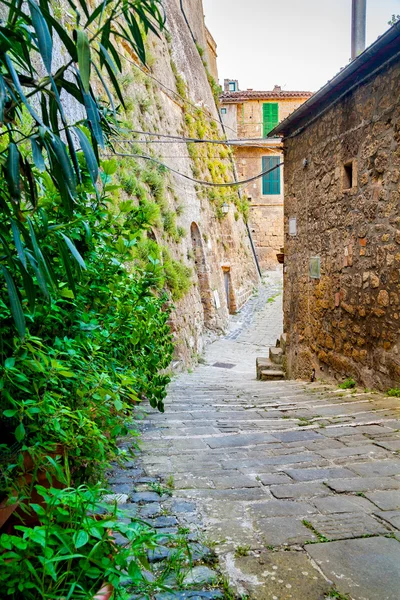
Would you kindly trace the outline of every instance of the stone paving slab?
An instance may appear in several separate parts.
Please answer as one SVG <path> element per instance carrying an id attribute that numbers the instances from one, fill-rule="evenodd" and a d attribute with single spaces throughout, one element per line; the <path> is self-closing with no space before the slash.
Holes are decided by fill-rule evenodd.
<path id="1" fill-rule="evenodd" d="M 328 384 L 293 381 L 261 382 L 256 380 L 255 357 L 265 355 L 280 333 L 282 324 L 281 298 L 267 302 L 277 276 L 271 274 L 271 280 L 243 312 L 233 318 L 229 335 L 209 345 L 199 366 L 190 374 L 182 373 L 171 383 L 163 415 L 151 411 L 143 422 L 143 462 L 149 475 L 172 478 L 175 484 L 174 499 L 178 504 L 170 509 L 181 524 L 191 523 L 214 545 L 222 566 L 239 593 L 256 600 L 324 600 L 334 581 L 340 594 L 350 593 L 355 600 L 400 600 L 400 595 L 391 595 L 398 584 L 398 572 L 394 566 L 400 547 L 400 470 L 400 400 L 360 391 L 350 393 Z M 216 361 L 234 364 L 232 369 L 220 369 L 212 366 Z M 323 575 L 312 564 L 310 556 L 321 565 Z M 157 506 L 149 512 L 159 514 Z M 158 501 L 162 508 L 169 503 Z M 129 480 L 119 482 L 129 486 Z"/>
<path id="2" fill-rule="evenodd" d="M 355 600 L 399 600 L 400 580 L 400 543 L 394 539 L 376 537 L 374 538 L 346 540 L 324 544 L 311 545 L 306 548 L 308 552 L 322 570 L 338 587 L 343 594 L 347 593 Z"/>

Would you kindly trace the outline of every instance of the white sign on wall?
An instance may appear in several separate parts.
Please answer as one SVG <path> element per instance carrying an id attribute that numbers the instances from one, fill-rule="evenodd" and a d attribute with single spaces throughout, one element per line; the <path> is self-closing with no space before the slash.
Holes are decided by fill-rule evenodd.
<path id="1" fill-rule="evenodd" d="M 213 293 L 215 306 L 217 310 L 220 309 L 221 305 L 219 295 L 217 290 L 214 290 Z"/>
<path id="2" fill-rule="evenodd" d="M 296 217 L 293 217 L 289 218 L 289 235 L 294 236 L 298 235 L 297 234 L 297 219 Z"/>

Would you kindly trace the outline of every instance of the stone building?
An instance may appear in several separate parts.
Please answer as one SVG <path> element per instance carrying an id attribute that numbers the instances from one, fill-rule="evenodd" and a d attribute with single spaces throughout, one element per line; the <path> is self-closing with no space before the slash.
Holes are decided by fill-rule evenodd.
<path id="1" fill-rule="evenodd" d="M 285 173 L 285 231 L 284 320 L 288 339 L 287 366 L 289 376 L 309 378 L 315 368 L 317 376 L 334 375 L 338 378 L 352 377 L 367 386 L 400 387 L 400 95 L 400 22 L 390 29 L 295 112 L 274 129 L 272 135 L 284 135 Z"/>
<path id="2" fill-rule="evenodd" d="M 239 138 L 234 148 L 237 172 L 240 179 L 247 179 L 282 162 L 282 147 L 280 139 L 268 136 L 270 131 L 311 96 L 311 92 L 286 91 L 277 86 L 271 91 L 240 90 L 238 81 L 226 79 L 224 83 L 224 91 L 220 98 L 220 110 L 228 138 Z M 261 269 L 263 271 L 277 268 L 277 254 L 283 245 L 283 169 L 279 168 L 263 178 L 250 183 L 242 190 L 250 203 L 249 223 Z"/>

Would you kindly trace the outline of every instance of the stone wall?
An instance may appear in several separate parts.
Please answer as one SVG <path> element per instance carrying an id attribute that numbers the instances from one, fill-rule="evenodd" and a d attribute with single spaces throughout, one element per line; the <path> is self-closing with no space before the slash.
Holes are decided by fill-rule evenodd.
<path id="1" fill-rule="evenodd" d="M 211 199 L 213 188 L 206 188 L 175 175 L 168 177 L 170 209 L 177 214 L 176 224 L 186 232 L 178 243 L 163 232 L 158 232 L 159 238 L 168 245 L 174 257 L 181 260 L 192 269 L 193 285 L 184 298 L 176 303 L 171 323 L 174 332 L 177 360 L 187 365 L 201 353 L 210 331 L 217 333 L 222 332 L 227 325 L 229 312 L 235 312 L 245 303 L 258 283 L 258 277 L 243 217 L 235 218 L 236 211 L 231 204 L 228 215 L 222 218 L 218 215 Z M 150 87 L 146 78 L 136 77 L 127 91 L 135 100 L 145 93 L 152 104 L 142 115 L 137 110 L 132 117 L 133 124 L 145 130 L 177 135 L 187 135 L 186 124 L 189 117 L 198 118 L 199 110 L 214 130 L 212 135 L 206 132 L 204 136 L 219 137 L 223 135 L 218 112 L 203 63 L 181 11 L 179 0 L 166 4 L 168 30 L 171 38 L 149 39 L 150 50 L 153 55 L 151 73 L 156 79 Z M 196 173 L 196 166 L 188 147 L 182 144 L 158 144 L 151 144 L 151 151 L 165 163 L 175 169 L 192 177 L 211 180 L 211 175 L 206 164 L 201 174 Z M 200 47 L 205 47 L 203 9 L 201 0 L 184 0 L 185 11 L 193 32 Z M 235 180 L 230 159 L 225 157 L 226 149 L 212 146 L 213 155 L 225 162 L 227 181 Z M 229 273 L 230 289 L 227 297 L 225 286 L 227 272 Z M 238 193 L 232 188 L 233 201 Z M 182 81 L 186 91 L 182 93 Z"/>
<path id="2" fill-rule="evenodd" d="M 400 87 L 400 67 L 397 63 L 358 87 L 294 137 L 285 140 L 285 285 L 284 299 L 285 329 L 288 335 L 287 364 L 289 376 L 309 378 L 314 368 L 319 376 L 352 377 L 367 386 L 399 387 L 400 375 L 400 291 L 399 287 L 400 273 L 400 107 L 398 91 Z M 310 257 L 320 257 L 320 278 L 312 279 L 309 275 Z M 297 236 L 289 235 L 289 219 L 297 218 Z"/>

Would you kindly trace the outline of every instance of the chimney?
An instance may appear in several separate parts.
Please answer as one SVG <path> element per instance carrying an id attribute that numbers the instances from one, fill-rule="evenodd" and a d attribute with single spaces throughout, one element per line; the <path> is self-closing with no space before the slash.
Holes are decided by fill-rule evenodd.
<path id="1" fill-rule="evenodd" d="M 275 85 L 273 89 L 273 92 L 281 92 L 282 90 L 281 86 L 277 85 Z"/>
<path id="2" fill-rule="evenodd" d="M 366 0 L 352 0 L 352 28 L 351 51 L 351 59 L 353 60 L 365 50 L 366 44 Z"/>

